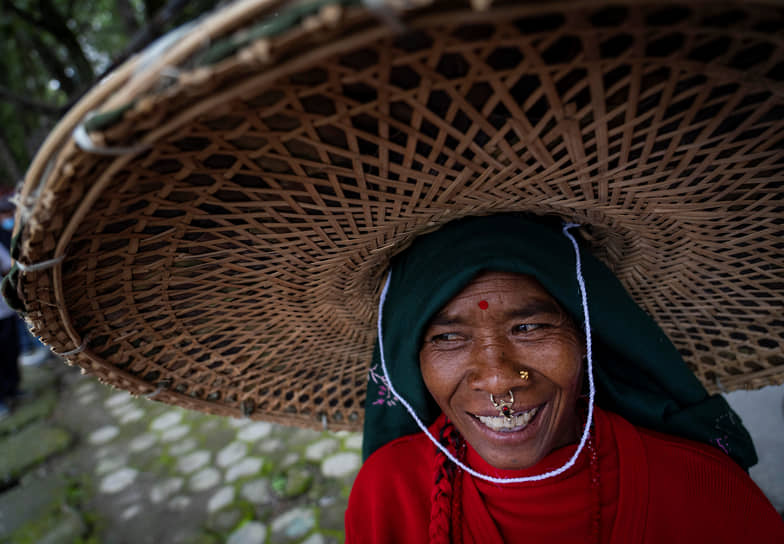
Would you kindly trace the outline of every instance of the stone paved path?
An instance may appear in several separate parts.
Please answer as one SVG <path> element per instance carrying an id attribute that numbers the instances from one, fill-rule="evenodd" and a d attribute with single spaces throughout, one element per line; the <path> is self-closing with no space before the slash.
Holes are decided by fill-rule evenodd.
<path id="1" fill-rule="evenodd" d="M 343 516 L 349 491 L 360 462 L 361 434 L 317 432 L 252 421 L 228 419 L 185 411 L 111 389 L 54 359 L 38 367 L 24 367 L 24 388 L 29 395 L 16 406 L 11 417 L 0 421 L 0 543 L 27 544 L 133 544 L 157 543 L 210 544 L 254 544 L 285 543 L 322 544 L 343 542 Z M 774 457 L 773 467 L 781 467 L 778 441 L 769 451 L 762 449 L 760 457 Z M 784 385 L 775 390 L 773 403 L 780 408 Z M 763 407 L 775 417 L 779 430 L 781 413 L 773 407 Z M 772 477 L 756 478 L 763 489 Z"/>
<path id="2" fill-rule="evenodd" d="M 0 542 L 29 543 L 159 543 L 212 544 L 289 543 L 322 544 L 343 542 L 343 516 L 349 491 L 360 464 L 361 435 L 343 432 L 333 433 L 290 428 L 268 423 L 215 417 L 168 406 L 111 389 L 54 359 L 38 367 L 24 367 L 27 396 L 15 409 L 13 416 L 0 424 Z"/>

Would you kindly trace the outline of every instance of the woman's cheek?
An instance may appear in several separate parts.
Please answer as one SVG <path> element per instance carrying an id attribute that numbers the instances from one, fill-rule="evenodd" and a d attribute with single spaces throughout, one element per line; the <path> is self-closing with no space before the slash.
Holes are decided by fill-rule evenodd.
<path id="1" fill-rule="evenodd" d="M 522 364 L 537 371 L 545 376 L 553 382 L 564 385 L 580 382 L 582 369 L 582 358 L 579 350 L 569 345 L 565 350 L 563 347 L 552 347 L 548 349 L 537 350 L 535 353 L 529 353 L 521 356 L 520 361 L 529 361 Z"/>

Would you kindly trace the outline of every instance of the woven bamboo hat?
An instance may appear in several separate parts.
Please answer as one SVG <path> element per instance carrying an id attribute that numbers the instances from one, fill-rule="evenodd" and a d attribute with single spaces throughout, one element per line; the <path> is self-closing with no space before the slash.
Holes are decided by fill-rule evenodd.
<path id="1" fill-rule="evenodd" d="M 754 387 L 784 381 L 784 321 L 781 316 L 784 143 L 784 12 L 771 2 L 547 2 L 405 2 L 247 2 L 237 3 L 166 39 L 100 84 L 73 109 L 45 143 L 21 188 L 16 269 L 4 286 L 32 327 L 57 352 L 105 382 L 157 400 L 207 412 L 280 421 L 291 424 L 353 429 L 360 427 L 380 280 L 390 259 L 418 235 L 459 217 L 514 211 L 555 214 L 584 225 L 584 236 L 642 306 L 659 322 L 708 389 Z"/>

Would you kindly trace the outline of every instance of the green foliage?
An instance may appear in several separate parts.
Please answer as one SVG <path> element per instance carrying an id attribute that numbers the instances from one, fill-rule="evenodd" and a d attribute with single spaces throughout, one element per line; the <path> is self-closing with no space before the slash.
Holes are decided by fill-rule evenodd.
<path id="1" fill-rule="evenodd" d="M 4 419 L 0 420 L 0 437 L 16 432 L 32 422 L 43 419 L 50 414 L 55 405 L 56 399 L 56 393 L 52 390 L 47 390 L 28 399 L 25 399 L 20 405 L 15 407 L 11 415 Z"/>
<path id="2" fill-rule="evenodd" d="M 111 68 L 137 50 L 169 30 L 213 8 L 218 0 L 177 1 L 168 0 L 0 0 L 0 188 L 15 186 L 46 134 L 74 102 Z"/>
<path id="3" fill-rule="evenodd" d="M 100 521 L 93 513 L 86 510 L 85 505 L 90 495 L 89 486 L 84 480 L 71 477 L 66 479 L 64 487 L 51 498 L 51 505 L 36 518 L 28 521 L 18 528 L 13 534 L 10 541 L 19 544 L 33 544 L 41 542 L 72 542 L 76 544 L 99 544 L 95 533 L 100 527 Z"/>
<path id="4" fill-rule="evenodd" d="M 10 482 L 20 477 L 27 471 L 49 457 L 66 449 L 70 444 L 72 437 L 66 430 L 38 422 L 27 426 L 18 432 L 0 440 L 0 482 Z"/>
<path id="5" fill-rule="evenodd" d="M 272 477 L 271 484 L 272 489 L 282 498 L 290 499 L 298 497 L 308 491 L 313 483 L 314 478 L 313 474 L 315 471 L 308 468 L 307 464 L 299 463 L 276 474 Z"/>

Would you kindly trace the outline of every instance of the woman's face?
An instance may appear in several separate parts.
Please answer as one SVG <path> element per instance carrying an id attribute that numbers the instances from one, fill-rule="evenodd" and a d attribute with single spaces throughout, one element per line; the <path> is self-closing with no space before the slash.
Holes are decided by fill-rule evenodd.
<path id="1" fill-rule="evenodd" d="M 583 339 L 570 318 L 540 284 L 531 277 L 511 273 L 489 272 L 477 277 L 432 319 L 425 333 L 420 353 L 420 367 L 425 384 L 439 406 L 465 438 L 484 460 L 499 469 L 519 469 L 533 466 L 552 450 L 576 441 L 580 431 L 576 408 L 582 377 Z M 510 400 L 510 390 L 515 395 L 511 421 L 500 415 L 489 398 Z M 528 372 L 528 379 L 524 381 L 519 373 L 524 370 Z"/>

